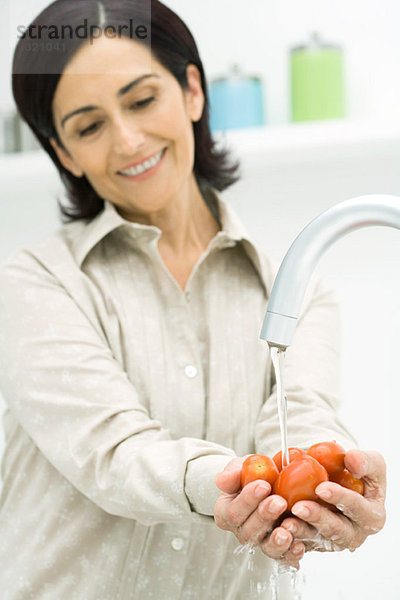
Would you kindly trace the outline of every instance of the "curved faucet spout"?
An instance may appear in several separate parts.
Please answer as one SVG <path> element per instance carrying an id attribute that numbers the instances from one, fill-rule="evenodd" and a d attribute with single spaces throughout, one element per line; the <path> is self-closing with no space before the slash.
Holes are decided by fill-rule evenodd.
<path id="1" fill-rule="evenodd" d="M 283 260 L 276 277 L 268 303 L 267 309 L 260 336 L 271 346 L 276 346 L 285 349 L 291 344 L 309 280 L 318 261 L 323 254 L 332 244 L 343 236 L 360 228 L 383 225 L 400 229 L 400 197 L 389 195 L 364 195 L 339 203 L 321 214 L 309 223 L 301 232 L 290 247 Z"/>

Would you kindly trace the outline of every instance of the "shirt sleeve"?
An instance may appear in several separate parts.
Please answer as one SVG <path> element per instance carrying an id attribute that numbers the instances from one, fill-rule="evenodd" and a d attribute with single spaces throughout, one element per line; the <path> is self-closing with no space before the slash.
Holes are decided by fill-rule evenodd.
<path id="1" fill-rule="evenodd" d="M 340 314 L 338 302 L 329 287 L 318 276 L 313 276 L 310 281 L 296 329 L 292 345 L 287 348 L 284 360 L 284 383 L 287 397 L 288 427 L 288 446 L 295 446 L 306 449 L 313 444 L 322 441 L 335 440 L 347 449 L 356 447 L 357 443 L 350 432 L 341 421 L 338 412 L 340 405 Z M 281 449 L 280 431 L 277 410 L 276 384 L 274 371 L 272 366 L 272 389 L 262 409 L 255 432 L 256 451 L 271 455 Z"/>
<path id="2" fill-rule="evenodd" d="M 172 439 L 168 431 L 148 414 L 135 388 L 98 329 L 93 326 L 85 313 L 53 274 L 31 253 L 23 251 L 0 268 L 0 389 L 11 411 L 47 460 L 82 493 L 108 513 L 137 520 L 146 525 L 188 518 L 194 520 L 210 520 L 218 493 L 214 480 L 215 474 L 222 470 L 235 454 L 231 449 L 205 440 L 189 438 Z"/>

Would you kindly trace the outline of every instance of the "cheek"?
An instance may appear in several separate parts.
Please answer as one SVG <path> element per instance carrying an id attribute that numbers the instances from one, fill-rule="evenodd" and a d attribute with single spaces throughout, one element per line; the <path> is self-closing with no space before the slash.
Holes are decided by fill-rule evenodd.
<path id="1" fill-rule="evenodd" d="M 190 133 L 192 129 L 192 124 L 186 112 L 186 108 L 180 95 L 175 95 L 167 103 L 163 103 L 157 114 L 158 132 L 161 135 L 178 141 L 182 141 L 186 138 L 190 139 Z"/>
<path id="2" fill-rule="evenodd" d="M 84 150 L 80 149 L 76 154 L 76 161 L 88 179 L 100 179 L 105 174 L 107 165 L 107 154 L 101 144 L 96 143 L 88 147 Z"/>

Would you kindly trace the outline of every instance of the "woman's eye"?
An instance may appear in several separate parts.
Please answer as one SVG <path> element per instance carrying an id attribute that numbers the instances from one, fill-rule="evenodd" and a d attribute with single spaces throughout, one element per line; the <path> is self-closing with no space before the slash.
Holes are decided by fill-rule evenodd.
<path id="1" fill-rule="evenodd" d="M 78 132 L 79 137 L 84 137 L 96 132 L 99 127 L 101 126 L 101 122 L 95 122 L 86 128 Z M 143 108 L 147 106 L 155 100 L 155 97 L 152 96 L 135 102 L 132 104 L 130 108 L 135 109 L 139 109 Z"/>
<path id="2" fill-rule="evenodd" d="M 148 105 L 156 99 L 153 97 L 149 97 L 142 100 L 140 100 L 136 102 L 131 105 L 131 108 L 142 108 Z"/>
<path id="3" fill-rule="evenodd" d="M 92 133 L 95 132 L 100 124 L 100 122 L 95 122 L 88 127 L 80 131 L 79 132 L 79 136 L 82 137 L 83 137 Z"/>

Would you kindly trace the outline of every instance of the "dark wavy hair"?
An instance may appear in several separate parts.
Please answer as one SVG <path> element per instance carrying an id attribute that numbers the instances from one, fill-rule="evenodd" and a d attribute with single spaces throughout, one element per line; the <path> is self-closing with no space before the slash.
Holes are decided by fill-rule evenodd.
<path id="1" fill-rule="evenodd" d="M 205 101 L 202 118 L 193 124 L 195 152 L 193 173 L 201 190 L 211 186 L 220 192 L 239 180 L 239 162 L 232 162 L 228 149 L 217 148 L 210 131 L 209 120 L 209 103 L 205 73 L 194 38 L 185 24 L 173 11 L 157 0 L 56 0 L 37 16 L 26 31 L 37 31 L 40 25 L 44 31 L 51 27 L 59 27 L 58 32 L 66 24 L 76 30 L 86 20 L 89 25 L 104 30 L 105 23 L 121 33 L 129 22 L 144 23 L 151 17 L 151 53 L 176 79 L 183 90 L 188 87 L 186 68 L 188 64 L 193 64 L 199 69 Z M 70 206 L 65 206 L 58 200 L 62 220 L 66 222 L 81 219 L 92 220 L 104 207 L 104 199 L 99 196 L 85 176 L 77 178 L 61 164 L 49 141 L 52 137 L 63 147 L 53 123 L 52 102 L 60 78 L 67 64 L 81 46 L 88 43 L 89 38 L 82 39 L 76 35 L 62 41 L 62 51 L 32 51 L 32 40 L 26 34 L 18 42 L 13 59 L 12 86 L 14 98 L 20 115 L 27 123 L 44 149 L 55 163 L 65 187 Z"/>

